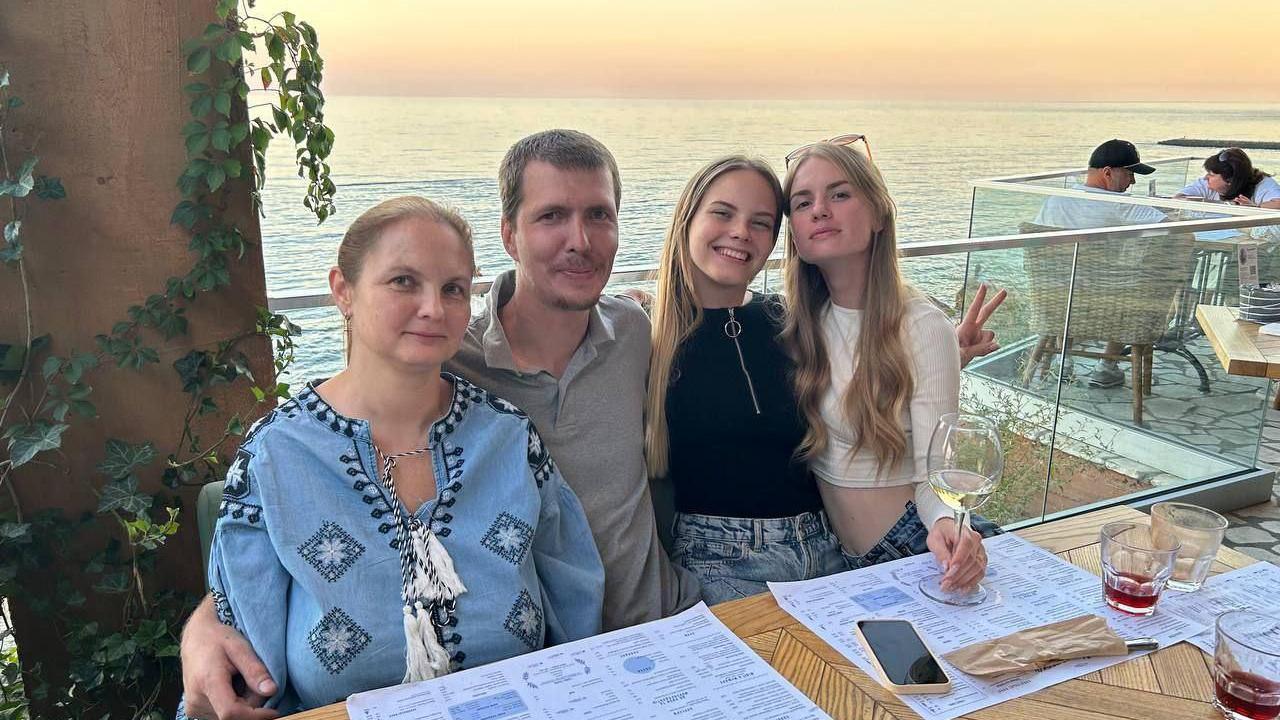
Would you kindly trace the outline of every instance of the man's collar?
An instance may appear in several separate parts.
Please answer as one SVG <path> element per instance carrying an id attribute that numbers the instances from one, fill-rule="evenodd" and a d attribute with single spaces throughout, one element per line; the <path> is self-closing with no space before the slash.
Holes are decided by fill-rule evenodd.
<path id="1" fill-rule="evenodd" d="M 516 287 L 516 270 L 508 270 L 495 277 L 486 298 L 486 318 L 481 341 L 485 363 L 489 368 L 516 371 L 520 370 L 516 365 L 509 341 L 500 320 L 500 310 L 511 299 Z M 615 321 L 602 313 L 598 302 L 590 311 L 585 343 L 594 349 L 616 340 Z M 602 297 L 601 302 L 609 301 Z"/>

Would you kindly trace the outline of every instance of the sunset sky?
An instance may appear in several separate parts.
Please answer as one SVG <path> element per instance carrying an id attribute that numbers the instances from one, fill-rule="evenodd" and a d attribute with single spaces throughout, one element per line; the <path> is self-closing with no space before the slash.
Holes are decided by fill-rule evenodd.
<path id="1" fill-rule="evenodd" d="M 883 100 L 1186 100 L 1280 102 L 1280 0 L 1239 3 L 1173 0 L 848 0 L 818 3 L 771 0 L 483 0 L 444 2 L 416 0 L 259 0 L 255 14 L 266 15 L 286 6 L 317 27 L 326 64 L 326 91 L 338 95 L 709 98 L 825 98 Z"/>

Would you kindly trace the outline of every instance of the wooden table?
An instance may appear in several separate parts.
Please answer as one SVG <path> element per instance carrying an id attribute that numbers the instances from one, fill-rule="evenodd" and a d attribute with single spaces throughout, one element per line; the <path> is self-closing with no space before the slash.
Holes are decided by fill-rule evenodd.
<path id="1" fill-rule="evenodd" d="M 1212 706 L 1211 659 L 1188 643 L 1179 644 L 966 716 L 995 720 L 1016 720 L 1038 718 L 1070 718 L 1082 720 L 1112 720 L 1116 718 L 1150 718 L 1154 720 L 1211 719 L 1221 717 Z M 918 717 L 912 710 L 786 613 L 768 593 L 712 607 L 714 613 L 772 666 L 832 717 L 877 720 Z M 1023 530 L 1016 533 L 1093 574 L 1101 574 L 1098 546 L 1099 528 L 1108 521 L 1146 518 L 1141 512 L 1119 506 Z M 1214 566 L 1214 574 L 1249 565 L 1257 560 L 1223 547 Z M 340 703 L 293 716 L 299 720 L 347 720 L 344 704 Z"/>
<path id="2" fill-rule="evenodd" d="M 1270 380 L 1280 380 L 1280 336 L 1262 335 L 1257 332 L 1261 325 L 1238 320 L 1239 308 L 1210 305 L 1197 305 L 1196 316 L 1205 335 L 1226 372 L 1231 375 L 1266 378 Z M 1280 410 L 1280 393 L 1278 393 L 1272 405 Z"/>

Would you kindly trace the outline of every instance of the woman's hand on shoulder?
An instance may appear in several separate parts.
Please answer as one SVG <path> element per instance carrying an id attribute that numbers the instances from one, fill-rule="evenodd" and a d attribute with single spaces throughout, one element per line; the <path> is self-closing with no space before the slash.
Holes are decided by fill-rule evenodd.
<path id="1" fill-rule="evenodd" d="M 945 568 L 941 588 L 948 591 L 973 587 L 984 577 L 988 559 L 980 534 L 971 527 L 965 527 L 962 537 L 957 541 L 956 521 L 952 518 L 941 518 L 935 522 L 927 537 L 927 546 L 934 555 L 940 567 Z"/>

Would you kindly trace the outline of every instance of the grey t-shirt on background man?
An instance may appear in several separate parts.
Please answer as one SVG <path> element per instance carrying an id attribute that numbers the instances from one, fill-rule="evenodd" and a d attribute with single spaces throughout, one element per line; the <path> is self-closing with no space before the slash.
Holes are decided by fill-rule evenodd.
<path id="1" fill-rule="evenodd" d="M 459 352 L 445 368 L 509 401 L 529 415 L 567 481 L 584 508 L 606 572 L 603 629 L 607 631 L 657 619 L 697 604 L 701 595 L 696 577 L 670 562 L 658 538 L 643 449 L 643 418 L 650 344 L 648 317 L 634 301 L 604 295 L 592 311 L 588 331 L 560 379 L 545 371 L 525 373 L 517 369 L 497 311 L 510 298 L 515 286 L 514 270 L 496 278 L 486 301 L 486 310 L 473 318 Z"/>

